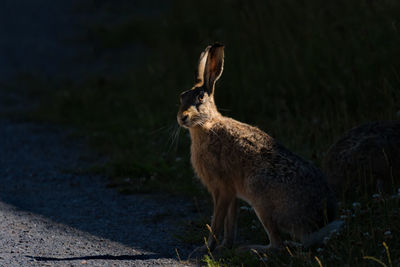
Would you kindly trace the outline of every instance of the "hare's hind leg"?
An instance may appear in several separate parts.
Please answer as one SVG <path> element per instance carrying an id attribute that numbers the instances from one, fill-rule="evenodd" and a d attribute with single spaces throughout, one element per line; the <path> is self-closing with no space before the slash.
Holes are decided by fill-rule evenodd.
<path id="1" fill-rule="evenodd" d="M 254 209 L 265 230 L 266 231 L 269 238 L 270 244 L 265 248 L 270 249 L 278 249 L 282 247 L 282 241 L 279 233 L 279 229 L 277 224 L 273 219 L 270 214 L 270 212 L 267 208 L 263 207 L 259 208 L 260 207 L 254 207 Z"/>
<path id="2" fill-rule="evenodd" d="M 268 209 L 261 207 L 253 207 L 267 234 L 270 242 L 269 245 L 246 245 L 240 246 L 237 250 L 240 252 L 247 251 L 254 252 L 258 254 L 263 255 L 269 250 L 278 250 L 282 248 L 282 241 L 279 234 L 278 226 L 271 217 Z"/>

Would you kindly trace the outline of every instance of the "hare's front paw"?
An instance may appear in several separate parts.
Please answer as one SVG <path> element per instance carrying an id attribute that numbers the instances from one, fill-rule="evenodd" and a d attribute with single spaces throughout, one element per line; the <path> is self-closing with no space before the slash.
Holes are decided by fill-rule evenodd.
<path id="1" fill-rule="evenodd" d="M 198 247 L 191 252 L 188 257 L 188 260 L 199 260 L 205 255 L 209 252 L 209 248 L 205 245 Z"/>

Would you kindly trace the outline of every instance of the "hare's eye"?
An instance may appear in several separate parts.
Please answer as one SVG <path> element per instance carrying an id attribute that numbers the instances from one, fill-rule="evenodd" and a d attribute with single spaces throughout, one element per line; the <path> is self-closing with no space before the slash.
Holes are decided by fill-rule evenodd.
<path id="1" fill-rule="evenodd" d="M 201 92 L 198 96 L 198 101 L 202 102 L 204 98 L 204 92 Z"/>

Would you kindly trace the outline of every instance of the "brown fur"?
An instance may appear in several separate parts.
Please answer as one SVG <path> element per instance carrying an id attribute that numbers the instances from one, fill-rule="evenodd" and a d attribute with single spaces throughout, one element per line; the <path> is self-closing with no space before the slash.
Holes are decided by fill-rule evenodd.
<path id="1" fill-rule="evenodd" d="M 223 46 L 218 45 L 210 46 L 201 54 L 198 74 L 203 73 L 203 79 L 197 77 L 197 83 L 195 87 L 181 94 L 181 105 L 177 117 L 179 124 L 184 127 L 189 129 L 192 143 L 191 148 L 192 164 L 196 173 L 213 197 L 214 205 L 214 212 L 211 224 L 212 233 L 208 240 L 208 246 L 212 251 L 217 244 L 214 235 L 218 238 L 224 228 L 224 237 L 221 246 L 231 247 L 234 241 L 236 218 L 236 198 L 238 197 L 248 202 L 254 209 L 269 236 L 270 242 L 270 247 L 279 248 L 282 244 L 280 231 L 288 232 L 302 241 L 310 244 L 322 240 L 310 240 L 311 234 L 334 219 L 336 211 L 336 204 L 334 196 L 329 188 L 321 171 L 305 160 L 289 151 L 269 135 L 257 128 L 223 116 L 218 112 L 214 100 L 214 86 L 222 72 L 223 64 Z"/>
<path id="2" fill-rule="evenodd" d="M 344 194 L 351 188 L 351 194 L 354 194 L 354 188 L 358 186 L 363 193 L 366 189 L 369 193 L 376 191 L 378 185 L 378 190 L 383 190 L 387 192 L 391 192 L 396 189 L 400 181 L 400 121 L 381 121 L 367 123 L 356 127 L 343 134 L 328 150 L 323 160 L 323 167 L 327 174 L 329 183 L 338 193 Z"/>

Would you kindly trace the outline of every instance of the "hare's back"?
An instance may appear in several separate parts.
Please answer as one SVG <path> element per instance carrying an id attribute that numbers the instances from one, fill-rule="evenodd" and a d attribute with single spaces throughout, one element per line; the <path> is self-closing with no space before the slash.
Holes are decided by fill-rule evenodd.
<path id="1" fill-rule="evenodd" d="M 291 195 L 301 194 L 297 192 L 306 191 L 329 190 L 327 185 L 326 178 L 323 173 L 310 162 L 292 152 L 266 133 L 255 127 L 235 121 L 230 122 L 236 127 L 228 127 L 225 140 L 231 139 L 231 142 L 226 142 L 229 147 L 230 158 L 231 160 L 233 155 L 237 155 L 249 181 L 255 185 L 253 190 L 262 190 L 266 188 L 280 187 L 284 190 L 290 191 L 295 188 L 297 190 Z M 221 137 L 224 135 L 217 135 Z"/>
<path id="2" fill-rule="evenodd" d="M 325 177 L 323 173 L 311 163 L 280 146 L 277 152 L 273 154 L 266 155 L 266 159 L 263 167 L 255 171 L 252 176 L 248 178 L 248 187 L 257 200 L 259 205 L 264 205 L 268 202 L 272 209 L 279 213 L 281 217 L 287 215 L 288 219 L 298 217 L 302 220 L 305 219 L 320 223 L 324 222 L 321 216 L 327 209 L 329 220 L 332 220 L 335 216 L 336 208 L 336 201 L 334 196 L 328 185 Z"/>

